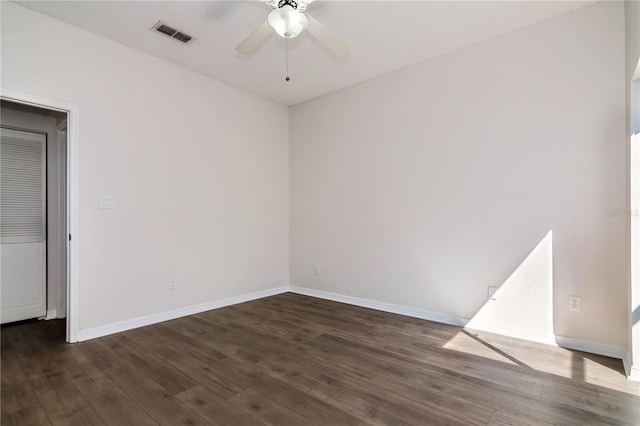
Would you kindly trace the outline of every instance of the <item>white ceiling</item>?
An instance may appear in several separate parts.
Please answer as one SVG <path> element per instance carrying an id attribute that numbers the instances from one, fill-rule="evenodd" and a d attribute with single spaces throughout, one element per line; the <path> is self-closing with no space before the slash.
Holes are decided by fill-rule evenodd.
<path id="1" fill-rule="evenodd" d="M 234 47 L 266 19 L 270 9 L 259 0 L 249 1 L 223 1 L 30 1 L 18 2 L 25 6 L 132 47 L 273 100 L 285 105 L 292 105 L 362 81 L 540 21 L 588 5 L 593 1 L 462 1 L 447 2 L 425 1 L 317 1 L 308 6 L 307 12 L 344 37 L 351 45 L 351 53 L 345 58 L 334 57 L 306 32 L 289 42 L 289 65 L 291 81 L 285 83 L 285 41 L 274 34 L 254 56 L 239 56 Z M 159 20 L 197 38 L 191 44 L 186 45 L 149 30 Z"/>

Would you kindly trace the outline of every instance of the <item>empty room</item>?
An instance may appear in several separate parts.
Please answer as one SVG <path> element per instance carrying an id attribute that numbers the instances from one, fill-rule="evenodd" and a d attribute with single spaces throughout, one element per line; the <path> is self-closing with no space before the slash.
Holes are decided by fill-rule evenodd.
<path id="1" fill-rule="evenodd" d="M 391 1 L 253 0 L 249 1 L 0 1 L 0 213 L 1 425 L 639 425 L 640 416 L 640 1 Z"/>

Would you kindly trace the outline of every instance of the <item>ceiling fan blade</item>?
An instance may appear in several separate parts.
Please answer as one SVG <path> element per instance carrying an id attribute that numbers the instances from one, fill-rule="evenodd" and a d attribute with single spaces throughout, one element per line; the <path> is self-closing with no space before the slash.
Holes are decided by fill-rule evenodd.
<path id="1" fill-rule="evenodd" d="M 241 54 L 250 55 L 256 52 L 273 33 L 273 30 L 267 21 L 266 21 L 255 30 L 241 42 L 236 46 L 236 50 Z"/>
<path id="2" fill-rule="evenodd" d="M 332 52 L 338 56 L 345 56 L 350 52 L 350 44 L 339 36 L 339 35 L 311 16 L 307 15 L 308 21 L 308 26 L 306 30 L 307 31 Z"/>

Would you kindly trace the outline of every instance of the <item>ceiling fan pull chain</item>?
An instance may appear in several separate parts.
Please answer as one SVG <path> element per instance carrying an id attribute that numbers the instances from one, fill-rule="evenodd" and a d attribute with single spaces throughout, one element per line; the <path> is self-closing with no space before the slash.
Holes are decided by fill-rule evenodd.
<path id="1" fill-rule="evenodd" d="M 291 80 L 290 79 L 288 69 L 288 39 L 289 38 L 285 39 L 285 61 L 286 73 L 286 77 L 285 79 L 287 82 Z"/>

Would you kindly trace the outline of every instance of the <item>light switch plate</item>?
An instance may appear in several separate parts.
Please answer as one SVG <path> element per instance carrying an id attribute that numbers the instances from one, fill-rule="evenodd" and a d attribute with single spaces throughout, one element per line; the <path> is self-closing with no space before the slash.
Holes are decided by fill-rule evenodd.
<path id="1" fill-rule="evenodd" d="M 114 207 L 114 200 L 113 196 L 107 195 L 100 195 L 99 198 L 99 209 L 113 209 Z"/>

